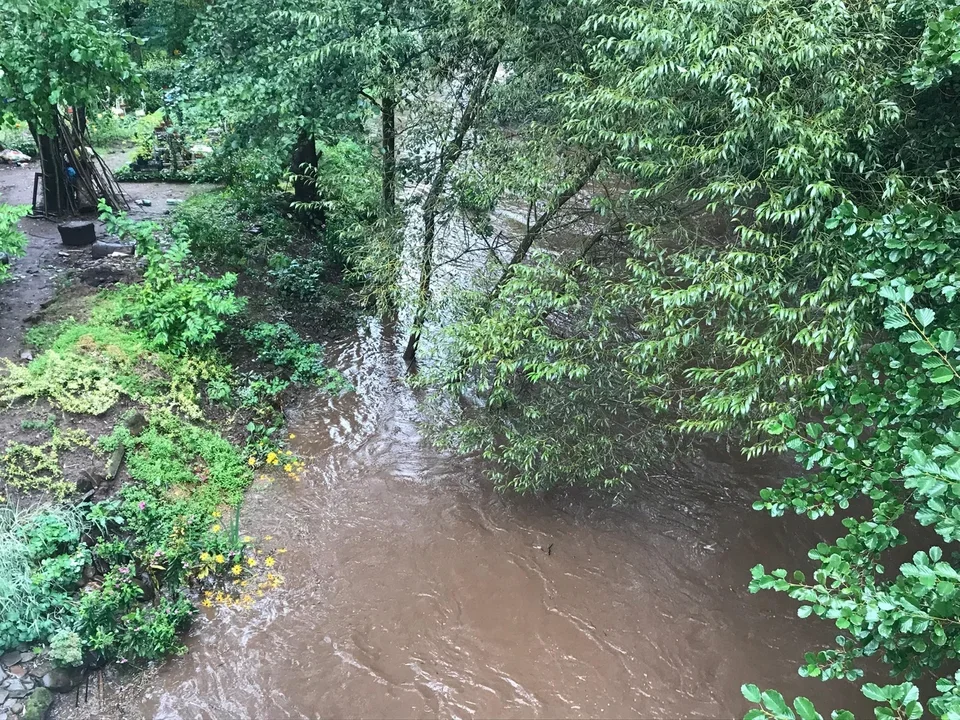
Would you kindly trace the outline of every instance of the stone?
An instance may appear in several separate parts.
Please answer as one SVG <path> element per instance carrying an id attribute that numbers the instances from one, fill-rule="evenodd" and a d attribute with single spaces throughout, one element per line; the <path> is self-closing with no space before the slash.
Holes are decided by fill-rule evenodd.
<path id="1" fill-rule="evenodd" d="M 105 477 L 101 469 L 94 466 L 81 470 L 75 483 L 77 492 L 82 494 L 98 488 L 104 481 Z"/>
<path id="2" fill-rule="evenodd" d="M 94 223 L 89 221 L 71 221 L 58 225 L 58 230 L 60 234 L 62 243 L 66 246 L 79 247 L 93 245 L 96 240 L 96 236 Z"/>
<path id="3" fill-rule="evenodd" d="M 16 678 L 23 678 L 26 674 L 26 669 L 20 664 L 19 664 L 8 667 L 8 673 Z"/>
<path id="4" fill-rule="evenodd" d="M 0 689 L 0 706 L 2 706 L 7 700 L 9 696 L 9 692 L 8 691 L 4 689 Z"/>
<path id="5" fill-rule="evenodd" d="M 54 667 L 52 662 L 48 660 L 43 660 L 35 665 L 30 672 L 31 675 L 37 678 L 42 678 L 42 676 L 50 672 Z M 86 566 L 91 567 L 91 578 L 93 574 L 92 566 Z M 84 573 L 86 576 L 86 567 L 84 569 Z"/>
<path id="6" fill-rule="evenodd" d="M 140 436 L 146 428 L 148 424 L 144 415 L 139 412 L 134 412 L 124 423 L 129 431 L 131 436 L 136 437 Z"/>
<path id="7" fill-rule="evenodd" d="M 73 668 L 55 668 L 46 674 L 41 678 L 41 682 L 44 688 L 58 692 L 67 692 L 77 685 L 81 679 L 81 673 L 79 669 Z"/>
<path id="8" fill-rule="evenodd" d="M 24 708 L 24 704 L 18 701 L 13 703 L 10 708 L 10 710 L 13 714 L 17 715 L 23 712 Z"/>
<path id="9" fill-rule="evenodd" d="M 10 698 L 24 698 L 29 692 L 22 681 L 16 678 L 12 678 L 5 682 L 7 691 L 8 690 Z"/>
<path id="10" fill-rule="evenodd" d="M 21 681 L 24 685 L 27 690 L 32 690 L 36 687 L 36 683 L 34 678 L 28 675 L 28 676 L 23 677 Z"/>
<path id="11" fill-rule="evenodd" d="M 91 247 L 91 254 L 94 259 L 101 259 L 115 255 L 120 256 L 133 256 L 135 249 L 135 245 L 127 243 L 114 243 L 101 241 L 97 241 Z"/>
<path id="12" fill-rule="evenodd" d="M 14 665 L 20 662 L 21 654 L 19 651 L 14 650 L 3 654 L 0 658 L 0 663 L 6 666 Z"/>
<path id="13" fill-rule="evenodd" d="M 26 361 L 32 361 L 33 357 L 32 352 L 28 350 L 24 350 L 20 352 L 20 359 Z"/>
<path id="14" fill-rule="evenodd" d="M 29 651 L 27 652 L 21 653 L 21 663 L 27 663 L 33 660 L 38 656 L 33 652 Z"/>
<path id="15" fill-rule="evenodd" d="M 23 711 L 22 720 L 43 720 L 46 716 L 53 701 L 53 696 L 51 692 L 44 688 L 39 688 L 32 694 L 27 701 Z"/>
<path id="16" fill-rule="evenodd" d="M 106 474 L 107 480 L 112 480 L 116 478 L 123 460 L 124 454 L 126 449 L 124 445 L 119 445 L 114 451 L 108 464 Z"/>

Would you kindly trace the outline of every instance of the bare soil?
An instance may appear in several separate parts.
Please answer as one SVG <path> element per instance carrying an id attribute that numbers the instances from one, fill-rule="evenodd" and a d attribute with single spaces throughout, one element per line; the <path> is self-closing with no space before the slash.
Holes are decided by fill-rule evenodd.
<path id="1" fill-rule="evenodd" d="M 57 291 L 71 285 L 85 286 L 70 291 L 84 294 L 119 281 L 128 280 L 135 271 L 135 260 L 108 258 L 92 260 L 90 248 L 68 248 L 61 244 L 56 222 L 48 219 L 26 217 L 19 226 L 29 239 L 24 256 L 11 261 L 12 279 L 0 286 L 0 357 L 18 359 L 23 348 L 23 335 L 32 323 L 38 322 Z M 122 186 L 130 203 L 130 216 L 138 219 L 161 218 L 172 210 L 167 200 L 181 200 L 211 187 L 202 185 L 129 183 Z M 23 166 L 0 166 L 0 202 L 15 205 L 31 205 L 34 179 L 39 170 L 37 162 Z M 122 160 L 122 156 L 113 155 L 106 159 L 114 164 Z M 98 237 L 104 235 L 102 223 L 96 221 Z M 143 199 L 152 204 L 146 207 L 137 204 Z"/>

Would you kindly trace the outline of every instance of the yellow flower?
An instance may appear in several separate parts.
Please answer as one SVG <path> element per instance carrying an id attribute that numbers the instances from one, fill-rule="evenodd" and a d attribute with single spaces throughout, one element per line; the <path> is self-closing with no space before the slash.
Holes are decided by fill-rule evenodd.
<path id="1" fill-rule="evenodd" d="M 265 560 L 265 565 L 268 567 L 273 567 L 275 563 L 275 559 L 272 557 L 267 557 Z"/>
<path id="2" fill-rule="evenodd" d="M 295 439 L 296 437 L 296 435 L 292 433 L 290 434 L 289 435 L 289 439 Z"/>
<path id="3" fill-rule="evenodd" d="M 267 535 L 263 537 L 265 541 L 268 541 L 273 539 L 273 536 L 271 535 Z"/>
<path id="4" fill-rule="evenodd" d="M 215 524 L 211 527 L 211 531 L 214 533 L 219 533 L 222 529 L 220 524 Z"/>
<path id="5" fill-rule="evenodd" d="M 213 603 L 210 599 L 206 598 L 206 599 L 202 600 L 201 605 L 207 608 L 212 607 Z"/>
<path id="6" fill-rule="evenodd" d="M 259 597 L 263 597 L 264 595 L 264 594 L 263 590 L 257 590 L 257 596 Z"/>
<path id="7" fill-rule="evenodd" d="M 222 554 L 218 554 L 214 557 L 214 561 L 219 564 L 223 564 L 225 562 L 225 558 Z"/>
<path id="8" fill-rule="evenodd" d="M 291 451 L 287 450 L 284 454 L 289 456 L 293 454 Z"/>
<path id="9" fill-rule="evenodd" d="M 231 571 L 233 575 L 238 576 L 242 573 L 242 567 L 240 564 L 236 564 L 232 566 Z"/>
<path id="10" fill-rule="evenodd" d="M 203 562 L 208 562 L 211 558 L 210 554 L 206 552 L 202 552 L 200 555 L 200 561 Z"/>
<path id="11" fill-rule="evenodd" d="M 273 451 L 272 451 L 267 454 L 266 461 L 269 463 L 273 463 L 276 459 L 277 461 L 277 454 Z"/>
<path id="12" fill-rule="evenodd" d="M 289 473 L 292 472 L 293 468 L 291 464 L 288 463 L 284 465 L 284 470 Z"/>
<path id="13" fill-rule="evenodd" d="M 212 517 L 216 519 L 218 519 L 222 517 L 222 513 L 218 510 L 214 510 L 212 513 Z"/>
<path id="14" fill-rule="evenodd" d="M 278 554 L 282 554 L 287 552 L 287 549 L 285 548 L 280 548 L 276 551 Z"/>
<path id="15" fill-rule="evenodd" d="M 247 565 L 251 567 L 255 567 L 257 565 L 257 561 L 253 558 L 252 557 L 247 559 Z"/>
<path id="16" fill-rule="evenodd" d="M 253 541 L 253 537 L 248 535 L 244 535 L 242 539 L 243 542 L 246 543 Z"/>
<path id="17" fill-rule="evenodd" d="M 256 458 L 252 455 L 247 461 L 250 466 L 254 466 L 256 463 Z"/>

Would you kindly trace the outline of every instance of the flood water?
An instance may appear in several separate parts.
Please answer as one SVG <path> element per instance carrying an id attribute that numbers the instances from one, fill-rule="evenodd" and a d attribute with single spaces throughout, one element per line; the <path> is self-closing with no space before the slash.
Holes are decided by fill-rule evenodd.
<path id="1" fill-rule="evenodd" d="M 188 655 L 168 662 L 152 677 L 81 706 L 80 710 L 103 718 L 111 707 L 123 718 L 258 720 L 331 717 L 399 718 L 582 717 L 698 718 L 743 717 L 740 683 L 749 682 L 815 698 L 821 712 L 858 705 L 853 686 L 800 679 L 796 670 L 804 651 L 831 639 L 829 628 L 796 619 L 794 602 L 774 594 L 750 595 L 746 588 L 752 564 L 798 566 L 817 537 L 812 522 L 773 520 L 748 508 L 757 488 L 775 480 L 752 466 L 699 460 L 649 480 L 637 501 L 619 508 L 584 499 L 520 499 L 495 493 L 485 479 L 482 461 L 437 452 L 420 440 L 416 397 L 401 381 L 404 371 L 397 340 L 375 323 L 365 323 L 357 334 L 329 348 L 329 360 L 351 378 L 358 391 L 335 399 L 319 394 L 288 411 L 294 449 L 309 465 L 300 482 L 285 479 L 251 493 L 245 512 L 245 529 L 287 548 L 279 568 L 287 581 L 248 610 L 212 609 L 192 627 Z"/>

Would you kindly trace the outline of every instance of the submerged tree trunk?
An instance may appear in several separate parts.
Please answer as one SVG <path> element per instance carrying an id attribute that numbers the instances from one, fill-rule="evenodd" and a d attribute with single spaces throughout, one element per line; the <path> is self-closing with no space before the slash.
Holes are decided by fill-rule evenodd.
<path id="1" fill-rule="evenodd" d="M 416 360 L 416 354 L 429 306 L 433 266 L 433 255 L 435 243 L 436 223 L 441 195 L 450 173 L 462 154 L 465 139 L 481 110 L 495 76 L 498 65 L 494 52 L 489 58 L 471 93 L 452 137 L 441 149 L 437 165 L 423 208 L 424 231 L 420 281 L 414 318 L 409 339 L 403 357 L 408 363 Z"/>

